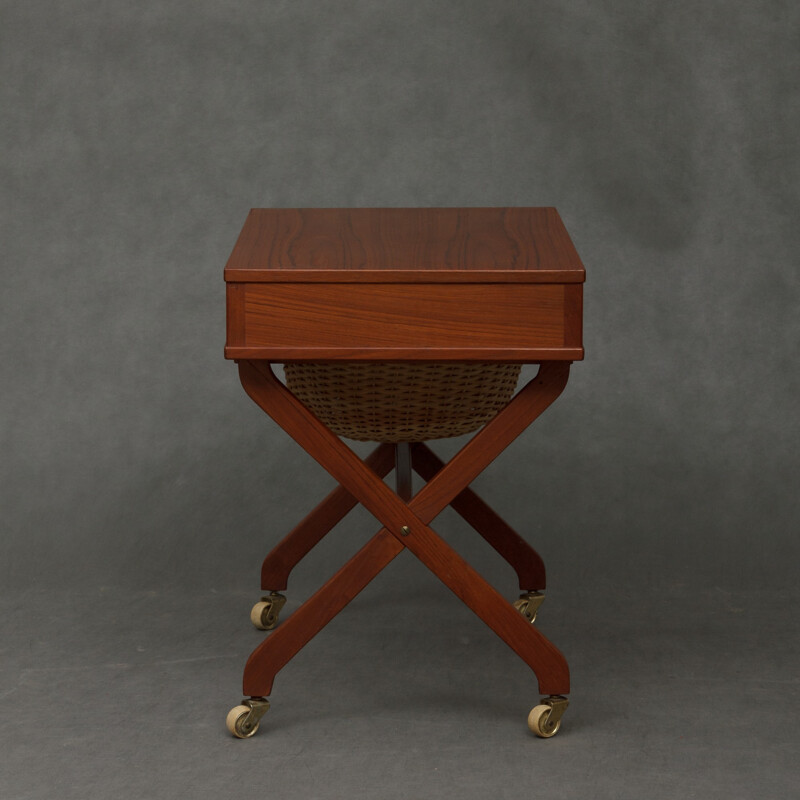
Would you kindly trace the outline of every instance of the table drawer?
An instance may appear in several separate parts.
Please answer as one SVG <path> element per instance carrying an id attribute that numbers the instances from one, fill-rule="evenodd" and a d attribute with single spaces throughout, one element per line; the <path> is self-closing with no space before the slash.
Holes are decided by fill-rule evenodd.
<path id="1" fill-rule="evenodd" d="M 394 360 L 472 360 L 535 361 L 556 358 L 575 360 L 583 357 L 581 338 L 582 284 L 531 284 L 296 283 L 228 283 L 228 336 L 226 355 L 230 358 L 260 358 L 276 361 L 339 358 Z"/>

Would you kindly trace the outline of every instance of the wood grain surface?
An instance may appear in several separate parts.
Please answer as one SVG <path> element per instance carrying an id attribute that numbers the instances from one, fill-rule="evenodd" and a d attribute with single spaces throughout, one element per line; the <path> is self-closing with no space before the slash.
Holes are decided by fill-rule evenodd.
<path id="1" fill-rule="evenodd" d="M 499 348 L 521 346 L 561 347 L 565 345 L 565 286 L 536 284 L 513 286 L 493 284 L 426 285 L 410 284 L 349 285 L 339 284 L 280 284 L 248 285 L 245 297 L 246 344 L 253 347 L 268 346 L 397 347 L 468 347 Z"/>
<path id="2" fill-rule="evenodd" d="M 583 282 L 585 270 L 556 208 L 505 208 L 262 209 L 251 210 L 227 264 L 225 273 L 226 281 L 282 281 L 290 271 L 292 281 L 380 282 L 384 281 L 435 282 L 483 282 L 501 279 L 508 282 Z"/>
<path id="3" fill-rule="evenodd" d="M 335 360 L 458 361 L 474 360 L 524 363 L 582 359 L 582 296 L 585 271 L 555 208 L 418 208 L 414 209 L 252 209 L 225 270 L 228 300 L 226 358 L 277 362 Z"/>

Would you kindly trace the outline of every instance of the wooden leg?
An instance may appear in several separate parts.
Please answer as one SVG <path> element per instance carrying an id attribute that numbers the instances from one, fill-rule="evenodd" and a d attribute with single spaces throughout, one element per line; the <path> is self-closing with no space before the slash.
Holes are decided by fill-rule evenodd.
<path id="1" fill-rule="evenodd" d="M 472 490 L 467 488 L 454 498 L 450 505 L 458 513 L 513 567 L 518 576 L 520 591 L 529 592 L 544 590 L 546 586 L 546 573 L 542 558 L 527 542 Z M 412 462 L 415 470 L 425 481 L 429 481 L 446 465 L 423 443 L 417 443 L 412 446 Z"/>
<path id="2" fill-rule="evenodd" d="M 327 582 L 261 643 L 251 655 L 246 663 L 243 680 L 244 696 L 265 697 L 271 693 L 275 675 L 302 647 L 326 625 L 403 549 L 403 545 L 386 531 L 381 530 Z"/>
<path id="3" fill-rule="evenodd" d="M 335 489 L 312 511 L 271 551 L 262 564 L 261 577 L 261 588 L 266 591 L 278 591 L 286 589 L 290 572 L 309 551 L 339 522 L 347 515 L 358 502 L 354 496 L 340 485 Z M 365 464 L 382 478 L 390 472 L 394 465 L 394 448 L 387 444 L 382 444 L 365 459 Z"/>
<path id="4" fill-rule="evenodd" d="M 565 386 L 569 372 L 569 363 L 547 362 L 501 413 L 489 423 L 407 504 L 400 498 L 278 381 L 268 365 L 260 362 L 240 361 L 239 366 L 240 379 L 249 396 L 386 526 L 376 537 L 383 537 L 387 532 L 410 550 L 506 642 L 536 672 L 541 693 L 556 695 L 569 692 L 569 673 L 567 663 L 560 651 L 532 626 L 489 584 L 426 524 L 448 504 L 512 441 L 557 398 Z M 297 650 L 287 654 L 293 634 L 304 643 L 318 628 L 308 636 L 293 628 L 315 622 L 308 613 L 293 626 L 296 613 L 284 623 L 282 639 L 269 638 L 252 654 L 245 671 L 245 685 L 256 683 L 255 673 L 275 674 Z M 321 608 L 326 600 L 323 596 L 316 604 Z M 325 593 L 336 601 L 336 595 L 330 591 Z"/>

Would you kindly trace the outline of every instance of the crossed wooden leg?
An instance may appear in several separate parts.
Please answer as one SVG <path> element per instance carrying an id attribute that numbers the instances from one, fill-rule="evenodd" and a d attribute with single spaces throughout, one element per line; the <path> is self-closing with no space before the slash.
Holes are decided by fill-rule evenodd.
<path id="1" fill-rule="evenodd" d="M 537 629 L 529 624 L 506 600 L 429 527 L 427 523 L 464 491 L 466 486 L 561 393 L 569 375 L 569 363 L 547 361 L 508 406 L 455 455 L 409 503 L 403 501 L 379 477 L 282 385 L 265 362 L 241 361 L 239 367 L 242 383 L 249 396 L 385 526 L 368 543 L 251 654 L 244 670 L 243 692 L 252 697 L 269 696 L 277 672 L 406 546 L 509 645 L 536 673 L 541 693 L 560 696 L 569 692 L 569 671 L 564 657 Z"/>
<path id="2" fill-rule="evenodd" d="M 295 527 L 264 559 L 261 572 L 261 589 L 274 592 L 286 589 L 290 572 L 320 540 L 353 509 L 358 502 L 355 497 L 340 485 L 334 490 Z M 530 592 L 546 589 L 546 576 L 544 564 L 539 554 L 484 501 L 468 488 L 455 497 L 450 504 L 517 572 L 520 590 Z M 411 446 L 412 461 L 415 471 L 427 482 L 444 467 L 444 463 L 423 443 L 416 443 Z M 385 477 L 394 465 L 394 446 L 382 443 L 363 462 L 380 477 Z M 404 499 L 410 499 L 410 485 L 407 494 Z"/>
<path id="3" fill-rule="evenodd" d="M 274 591 L 287 589 L 289 573 L 309 551 L 358 504 L 358 500 L 341 485 L 335 489 L 314 509 L 271 551 L 262 564 L 261 577 L 261 586 L 263 590 Z M 394 447 L 387 444 L 381 444 L 363 462 L 381 478 L 385 477 L 394 466 Z"/>
<path id="4" fill-rule="evenodd" d="M 546 589 L 546 576 L 544 564 L 540 555 L 489 506 L 473 491 L 467 487 L 451 501 L 450 506 L 482 536 L 517 572 L 520 590 L 534 592 Z M 425 481 L 429 481 L 446 465 L 423 443 L 415 443 L 412 447 L 412 462 L 415 470 Z"/>

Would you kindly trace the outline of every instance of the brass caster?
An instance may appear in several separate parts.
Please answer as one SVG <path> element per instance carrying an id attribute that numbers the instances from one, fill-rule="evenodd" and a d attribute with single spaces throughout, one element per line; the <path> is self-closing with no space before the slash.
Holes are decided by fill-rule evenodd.
<path id="1" fill-rule="evenodd" d="M 542 698 L 541 703 L 533 708 L 528 716 L 528 726 L 534 734 L 542 738 L 551 738 L 559 731 L 562 717 L 569 703 L 568 699 L 562 696 L 553 695 L 547 698 Z"/>
<path id="2" fill-rule="evenodd" d="M 272 630 L 277 626 L 279 613 L 286 602 L 286 596 L 276 592 L 272 592 L 267 596 L 262 597 L 262 600 L 254 605 L 250 613 L 250 620 L 257 629 L 262 630 Z"/>
<path id="3" fill-rule="evenodd" d="M 234 737 L 243 739 L 252 737 L 258 729 L 260 721 L 269 709 L 271 703 L 265 698 L 251 698 L 243 700 L 241 704 L 236 706 L 229 711 L 226 718 L 226 726 L 228 730 Z"/>
<path id="4" fill-rule="evenodd" d="M 515 601 L 513 605 L 521 614 L 533 624 L 536 619 L 538 611 L 545 599 L 545 593 L 536 591 L 521 594 L 518 600 Z"/>

